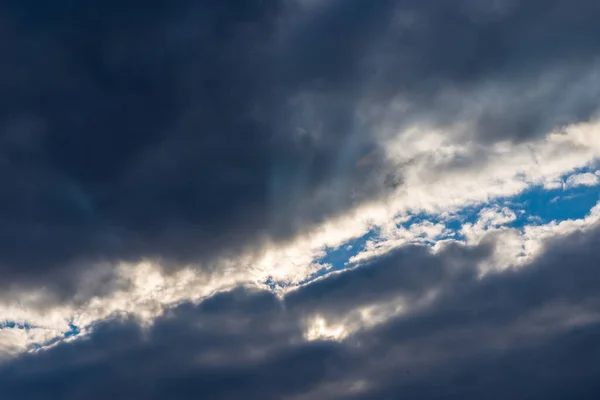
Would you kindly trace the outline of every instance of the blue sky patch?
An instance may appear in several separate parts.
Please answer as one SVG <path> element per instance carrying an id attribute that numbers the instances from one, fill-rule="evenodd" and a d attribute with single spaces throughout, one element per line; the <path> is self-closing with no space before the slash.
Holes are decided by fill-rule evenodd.
<path id="1" fill-rule="evenodd" d="M 572 187 L 568 187 L 569 178 L 582 174 L 593 174 L 595 169 L 588 168 L 578 170 L 562 177 L 563 187 L 548 189 L 541 185 L 534 186 L 516 196 L 498 198 L 491 202 L 468 206 L 449 216 L 443 217 L 436 214 L 419 213 L 407 216 L 407 220 L 397 225 L 408 230 L 414 225 L 429 222 L 436 224 L 440 223 L 444 225 L 452 237 L 459 240 L 464 238 L 460 231 L 466 223 L 475 224 L 479 219 L 480 212 L 488 208 L 508 209 L 515 213 L 515 219 L 503 225 L 519 229 L 529 225 L 541 225 L 556 221 L 583 219 L 600 200 L 600 186 L 581 185 Z M 315 263 L 322 264 L 326 266 L 301 283 L 307 283 L 328 273 L 345 269 L 348 265 L 350 259 L 364 250 L 368 241 L 383 239 L 379 235 L 378 230 L 374 229 L 363 236 L 349 241 L 336 248 L 326 249 L 326 254 L 319 258 L 315 259 Z M 272 288 L 285 286 L 271 281 Z M 443 234 L 439 239 L 449 238 L 449 234 Z M 433 245 L 436 240 L 423 242 Z"/>

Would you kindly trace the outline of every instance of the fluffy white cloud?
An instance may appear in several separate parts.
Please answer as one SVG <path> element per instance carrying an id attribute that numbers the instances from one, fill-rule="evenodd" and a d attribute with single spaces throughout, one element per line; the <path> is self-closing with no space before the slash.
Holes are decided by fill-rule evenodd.
<path id="1" fill-rule="evenodd" d="M 569 177 L 566 182 L 566 187 L 571 188 L 581 186 L 595 186 L 600 184 L 600 179 L 598 175 L 593 173 L 587 173 L 577 174 Z"/>

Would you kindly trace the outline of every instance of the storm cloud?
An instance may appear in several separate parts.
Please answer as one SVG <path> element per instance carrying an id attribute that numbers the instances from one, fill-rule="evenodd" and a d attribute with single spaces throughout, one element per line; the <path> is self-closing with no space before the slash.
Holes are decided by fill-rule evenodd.
<path id="1" fill-rule="evenodd" d="M 597 398 L 600 350 L 599 206 L 587 212 L 597 200 L 600 148 L 594 140 L 600 101 L 600 3 L 590 0 L 429 0 L 184 0 L 175 2 L 164 0 L 0 0 L 0 314 L 0 360 L 0 394 L 18 399 L 190 399 L 202 396 L 213 399 L 502 399 Z M 570 209 L 560 207 L 576 197 L 582 202 Z M 537 210 L 551 203 L 554 215 Z"/>
<path id="2" fill-rule="evenodd" d="M 520 399 L 564 398 L 573 395 L 591 400 L 598 391 L 598 315 L 600 275 L 595 260 L 600 232 L 597 227 L 593 231 L 576 233 L 546 243 L 547 252 L 521 269 L 478 277 L 476 264 L 489 250 L 452 245 L 436 253 L 417 246 L 400 250 L 347 272 L 348 278 L 329 277 L 321 282 L 322 290 L 307 286 L 280 300 L 270 293 L 239 288 L 216 296 L 197 305 L 185 304 L 173 308 L 146 330 L 133 320 L 121 319 L 99 322 L 90 337 L 17 359 L 0 369 L 0 389 L 7 395 L 24 399 L 103 398 L 197 398 L 198 394 L 217 399 L 243 398 L 258 399 L 329 399 L 446 398 L 451 395 L 466 399 L 514 397 Z M 340 342 L 304 340 L 309 315 L 325 315 L 331 322 L 355 308 L 384 303 L 385 299 L 415 297 L 402 286 L 411 287 L 422 294 L 436 288 L 438 296 L 425 306 L 413 307 L 383 323 L 359 329 Z M 403 278 L 377 279 L 393 266 Z M 356 296 L 358 288 L 371 296 Z M 570 267 L 563 265 L 565 259 L 571 260 Z"/>
<path id="3" fill-rule="evenodd" d="M 337 1 L 307 4 L 281 1 L 119 2 L 44 2 L 30 1 L 2 1 L 2 161 L 1 269 L 8 280 L 26 283 L 58 274 L 63 285 L 81 270 L 103 263 L 160 259 L 164 267 L 206 262 L 260 245 L 261 241 L 287 239 L 313 225 L 369 199 L 377 198 L 401 184 L 403 174 L 383 155 L 384 134 L 377 134 L 382 110 L 398 100 L 407 104 L 407 109 L 392 116 L 401 126 L 416 121 L 447 126 L 470 120 L 472 129 L 462 133 L 485 141 L 522 140 L 543 134 L 553 127 L 590 118 L 596 110 L 595 59 L 598 6 L 589 0 L 572 7 L 567 1 L 535 2 L 481 2 Z"/>
<path id="4" fill-rule="evenodd" d="M 259 238 L 286 238 L 303 227 L 385 190 L 383 181 L 371 173 L 383 164 L 357 169 L 356 164 L 364 156 L 377 150 L 377 145 L 370 137 L 356 134 L 351 105 L 331 106 L 333 117 L 318 109 L 315 114 L 301 103 L 300 82 L 283 76 L 277 53 L 278 17 L 284 5 L 276 1 L 249 2 L 231 1 L 168 4 L 162 1 L 144 3 L 132 1 L 124 3 L 93 2 L 40 4 L 31 2 L 4 4 L 3 58 L 10 61 L 3 63 L 3 186 L 2 270 L 14 279 L 42 276 L 68 265 L 82 266 L 106 261 L 162 259 L 165 265 L 206 260 L 223 251 L 236 252 L 248 242 L 255 244 Z"/>

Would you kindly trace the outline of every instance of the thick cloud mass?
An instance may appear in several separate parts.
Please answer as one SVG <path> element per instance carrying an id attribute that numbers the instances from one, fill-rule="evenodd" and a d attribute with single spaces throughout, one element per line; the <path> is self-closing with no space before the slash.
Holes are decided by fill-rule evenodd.
<path id="1" fill-rule="evenodd" d="M 4 35 L 2 41 L 3 62 L 2 139 L 2 271 L 16 280 L 74 263 L 79 267 L 88 262 L 162 258 L 168 263 L 201 261 L 225 250 L 236 251 L 245 243 L 265 235 L 283 239 L 304 226 L 385 189 L 371 173 L 382 165 L 356 170 L 358 159 L 377 148 L 372 139 L 355 135 L 351 103 L 341 105 L 338 115 L 328 116 L 324 110 L 304 110 L 301 85 L 309 76 L 288 76 L 287 54 L 282 54 L 278 42 L 278 24 L 284 5 L 274 0 L 255 2 L 236 1 L 166 2 L 59 2 L 39 4 L 33 1 L 3 3 Z"/>
<path id="2" fill-rule="evenodd" d="M 450 230 L 455 209 L 504 195 L 515 196 L 536 184 L 540 192 L 579 187 L 576 197 L 594 189 L 600 175 L 592 165 L 600 153 L 589 133 L 598 114 L 600 101 L 600 2 L 590 0 L 183 0 L 0 0 L 0 311 L 0 376 L 0 397 L 23 399 L 301 399 L 599 399 L 600 276 L 597 263 L 600 235 L 595 214 L 564 224 L 529 225 L 534 219 L 497 209 L 482 209 L 479 220 Z M 323 265 L 335 251 L 361 260 L 358 266 L 323 277 L 327 268 L 344 269 L 349 265 Z M 279 294 L 244 288 L 214 295 L 213 291 L 254 279 L 271 284 Z M 435 223 L 419 224 L 415 204 L 422 200 L 424 212 L 437 213 Z M 406 213 L 415 212 L 410 227 L 404 230 L 399 202 Z M 26 319 L 46 313 L 39 325 Z M 501 172 L 503 159 L 517 166 Z M 102 319 L 126 310 L 134 315 Z M 25 354 L 34 343 L 47 347 Z M 569 134 L 547 136 L 569 126 Z M 66 321 L 72 333 L 55 327 Z M 448 196 L 436 206 L 431 198 Z"/>
<path id="3" fill-rule="evenodd" d="M 578 233 L 550 243 L 546 254 L 523 269 L 477 278 L 476 261 L 489 253 L 489 249 L 451 245 L 435 255 L 418 246 L 405 248 L 346 273 L 346 277 L 331 277 L 321 282 L 318 289 L 308 286 L 279 301 L 269 293 L 236 290 L 216 296 L 198 305 L 180 305 L 159 319 L 149 330 L 143 330 L 132 321 L 107 321 L 99 324 L 90 338 L 62 345 L 36 355 L 26 356 L 0 369 L 0 390 L 10 398 L 35 399 L 105 398 L 192 399 L 200 394 L 213 399 L 324 399 L 455 398 L 530 399 L 597 398 L 600 350 L 598 316 L 600 275 L 595 260 L 600 230 Z M 324 341 L 306 342 L 302 338 L 308 316 L 321 314 L 331 321 L 344 316 L 350 308 L 367 307 L 394 298 L 403 298 L 410 304 L 429 290 L 437 290 L 438 296 L 426 306 L 408 307 L 407 312 L 379 325 L 357 331 L 341 343 Z M 387 275 L 391 267 L 398 271 L 394 276 Z M 562 261 L 572 260 L 568 269 Z"/>
<path id="4" fill-rule="evenodd" d="M 257 244 L 262 239 L 282 239 L 370 198 L 374 198 L 395 187 L 402 178 L 382 156 L 382 136 L 376 133 L 382 110 L 400 100 L 408 106 L 392 118 L 401 125 L 419 121 L 447 126 L 470 120 L 472 128 L 463 133 L 483 140 L 526 139 L 545 133 L 551 127 L 589 118 L 596 110 L 598 90 L 592 69 L 595 61 L 597 21 L 600 10 L 594 1 L 583 1 L 576 7 L 563 0 L 544 2 L 456 2 L 334 1 L 303 5 L 289 1 L 205 1 L 46 2 L 2 1 L 2 94 L 1 98 L 2 188 L 0 264 L 5 277 L 27 283 L 76 265 L 76 270 L 105 261 L 161 259 L 164 266 L 204 261 Z M 61 280 L 72 279 L 72 272 L 60 272 Z"/>

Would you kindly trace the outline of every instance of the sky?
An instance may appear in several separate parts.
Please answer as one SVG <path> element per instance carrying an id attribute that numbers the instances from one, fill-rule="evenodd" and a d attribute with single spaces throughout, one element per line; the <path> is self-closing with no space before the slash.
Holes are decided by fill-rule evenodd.
<path id="1" fill-rule="evenodd" d="M 0 387 L 0 397 L 14 399 L 149 399 L 373 400 L 402 399 L 596 399 L 600 397 L 600 73 L 600 3 L 592 0 L 193 0 L 0 0 Z"/>

